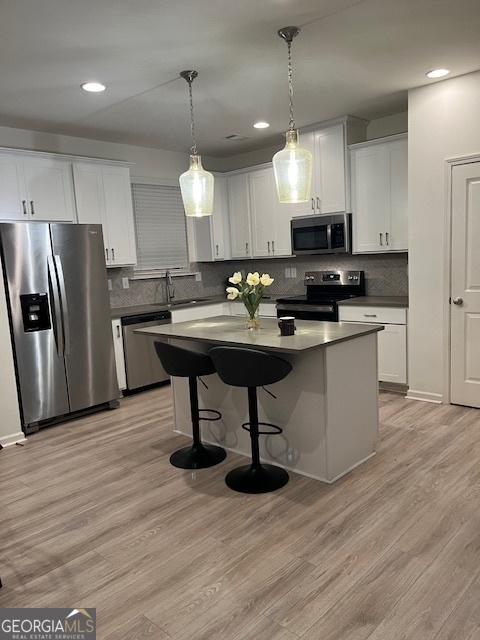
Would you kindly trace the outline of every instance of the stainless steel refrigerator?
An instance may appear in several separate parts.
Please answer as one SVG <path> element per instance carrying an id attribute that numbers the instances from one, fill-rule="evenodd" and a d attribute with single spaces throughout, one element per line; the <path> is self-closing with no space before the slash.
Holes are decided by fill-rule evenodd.
<path id="1" fill-rule="evenodd" d="M 102 231 L 101 225 L 30 223 L 0 223 L 0 247 L 15 358 L 17 380 L 24 431 L 30 433 L 52 420 L 87 408 L 112 402 L 120 396 L 116 375 Z"/>

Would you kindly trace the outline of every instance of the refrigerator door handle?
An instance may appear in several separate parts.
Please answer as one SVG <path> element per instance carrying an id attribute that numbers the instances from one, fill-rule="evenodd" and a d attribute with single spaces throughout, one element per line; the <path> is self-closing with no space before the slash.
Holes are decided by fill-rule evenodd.
<path id="1" fill-rule="evenodd" d="M 55 319 L 53 324 L 54 330 L 54 334 L 58 355 L 63 356 L 64 346 L 64 336 L 62 319 L 61 314 L 61 308 L 58 285 L 58 280 L 52 255 L 48 256 L 47 260 L 48 278 L 50 282 L 53 301 L 52 309 Z"/>
<path id="2" fill-rule="evenodd" d="M 64 343 L 64 354 L 67 355 L 70 353 L 70 333 L 69 329 L 68 306 L 63 269 L 61 259 L 59 255 L 55 255 L 54 257 L 60 292 L 61 302 L 61 308 L 63 321 Z"/>

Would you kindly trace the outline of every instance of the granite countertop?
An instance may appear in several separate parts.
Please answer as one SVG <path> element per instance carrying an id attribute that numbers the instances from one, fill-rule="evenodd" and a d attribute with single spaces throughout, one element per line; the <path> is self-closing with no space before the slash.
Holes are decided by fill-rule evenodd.
<path id="1" fill-rule="evenodd" d="M 296 354 L 309 350 L 334 344 L 383 330 L 383 326 L 336 322 L 322 322 L 296 321 L 297 330 L 295 336 L 281 337 L 276 319 L 262 319 L 260 330 L 247 330 L 243 319 L 226 316 L 218 316 L 213 318 L 155 326 L 137 330 L 136 332 L 160 337 L 181 339 L 217 345 L 224 345 L 249 346 L 279 352 Z"/>
<path id="2" fill-rule="evenodd" d="M 338 301 L 338 305 L 363 306 L 395 307 L 408 308 L 408 296 L 360 296 L 354 298 Z"/>
<path id="3" fill-rule="evenodd" d="M 147 313 L 152 313 L 184 308 L 213 304 L 220 302 L 229 302 L 224 294 L 202 298 L 187 299 L 175 300 L 172 304 L 165 303 L 157 303 L 111 308 L 111 315 L 112 319 L 116 319 L 126 317 L 130 317 Z M 276 300 L 278 296 L 273 297 L 266 297 L 261 300 L 262 303 L 267 303 L 276 304 Z"/>

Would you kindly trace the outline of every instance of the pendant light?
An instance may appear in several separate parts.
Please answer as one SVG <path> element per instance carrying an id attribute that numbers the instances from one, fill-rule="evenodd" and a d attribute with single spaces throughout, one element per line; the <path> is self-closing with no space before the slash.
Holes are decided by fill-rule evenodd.
<path id="1" fill-rule="evenodd" d="M 192 82 L 198 75 L 197 71 L 191 70 L 181 71 L 180 76 L 187 81 L 189 89 L 191 131 L 192 143 L 190 157 L 190 165 L 188 170 L 180 176 L 179 181 L 186 216 L 193 217 L 200 217 L 212 215 L 213 209 L 214 181 L 213 175 L 209 172 L 204 170 L 202 166 L 201 157 L 197 152 L 194 117 L 192 90 Z"/>
<path id="2" fill-rule="evenodd" d="M 298 131 L 295 126 L 293 106 L 293 77 L 291 47 L 293 40 L 301 30 L 297 27 L 286 27 L 278 30 L 278 34 L 288 45 L 288 82 L 290 115 L 289 128 L 286 134 L 286 146 L 274 155 L 273 164 L 278 196 L 280 203 L 297 203 L 309 201 L 311 192 L 312 170 L 312 155 L 310 151 L 299 146 Z"/>

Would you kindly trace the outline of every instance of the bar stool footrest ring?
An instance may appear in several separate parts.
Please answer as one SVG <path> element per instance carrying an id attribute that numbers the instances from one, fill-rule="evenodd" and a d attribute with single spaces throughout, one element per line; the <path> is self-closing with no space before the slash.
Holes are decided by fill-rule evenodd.
<path id="1" fill-rule="evenodd" d="M 258 425 L 260 427 L 264 426 L 265 427 L 270 427 L 270 430 L 261 430 L 259 427 L 258 434 L 261 435 L 278 435 L 283 433 L 283 429 L 276 425 L 269 423 L 263 422 L 259 422 Z M 242 429 L 243 429 L 249 432 L 251 431 L 250 422 L 242 423 Z"/>
<path id="2" fill-rule="evenodd" d="M 198 410 L 199 414 L 199 420 L 203 420 L 213 422 L 213 421 L 217 421 L 222 419 L 222 415 L 219 411 L 211 409 L 200 409 Z M 208 412 L 206 413 L 214 414 L 215 417 L 211 417 L 207 416 L 204 417 L 200 415 L 204 412 Z"/>

